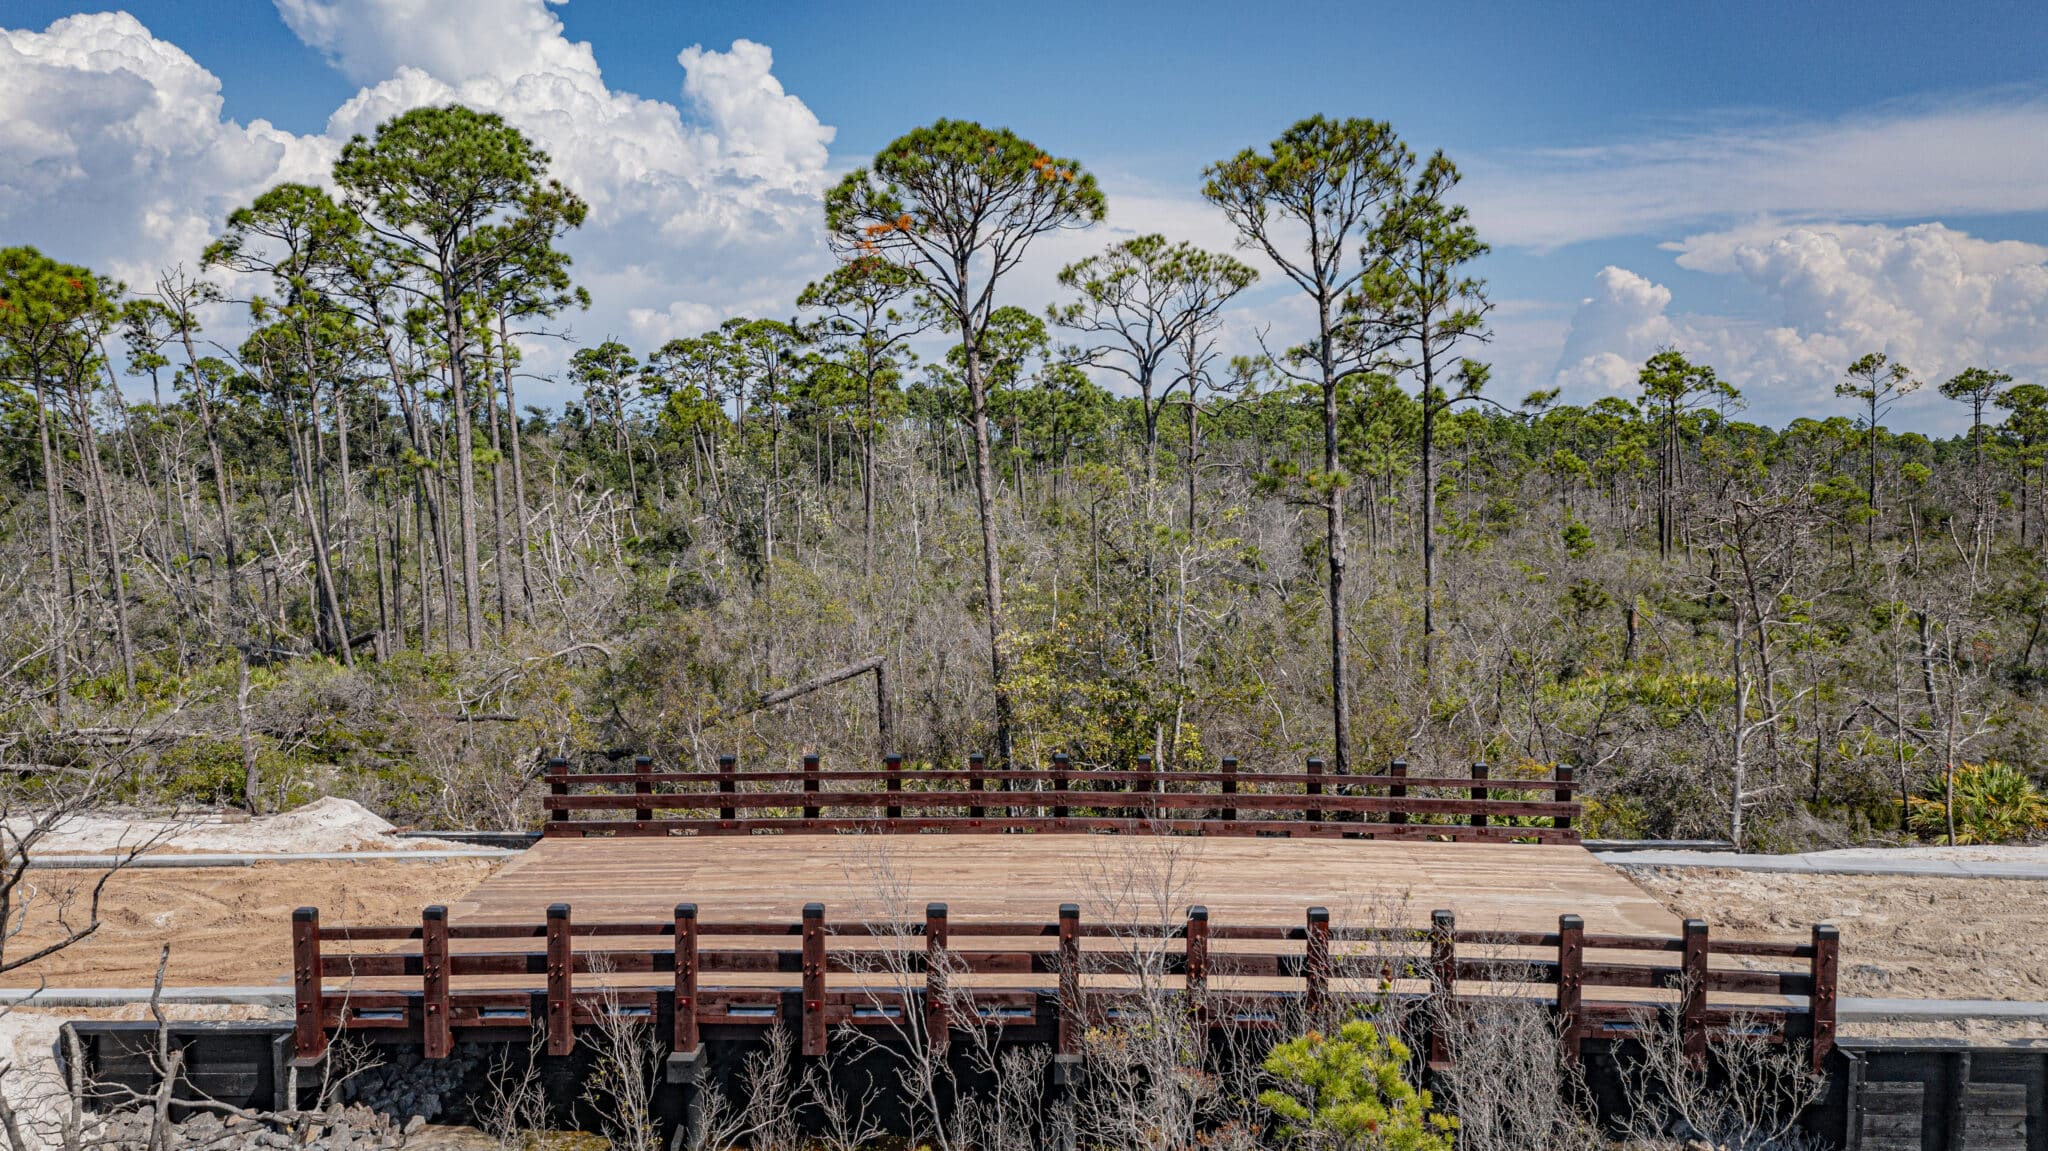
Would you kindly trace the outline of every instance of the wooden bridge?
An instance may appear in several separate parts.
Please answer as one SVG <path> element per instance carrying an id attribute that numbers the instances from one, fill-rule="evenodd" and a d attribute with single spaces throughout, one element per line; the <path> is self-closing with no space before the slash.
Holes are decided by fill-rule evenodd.
<path id="1" fill-rule="evenodd" d="M 891 756 L 880 769 L 828 771 L 812 757 L 797 771 L 658 771 L 644 758 L 629 771 L 572 772 L 561 760 L 549 764 L 546 837 L 464 898 L 403 925 L 335 925 L 302 908 L 293 921 L 298 1057 L 317 1061 L 337 1030 L 420 1043 L 429 1058 L 445 1057 L 457 1037 L 523 1037 L 540 1028 L 552 1053 L 573 1051 L 577 1029 L 617 1013 L 655 1024 L 685 1064 L 707 1039 L 759 1037 L 768 1026 L 795 1029 L 805 1054 L 823 1054 L 834 1027 L 892 1030 L 942 1044 L 962 1027 L 1001 1028 L 1005 1037 L 1078 1055 L 1081 1029 L 1146 1004 L 1176 1003 L 1201 1033 L 1273 1026 L 1329 1005 L 1393 994 L 1444 1008 L 1503 993 L 1542 1002 L 1558 1014 L 1567 1058 L 1586 1041 L 1626 1034 L 1645 1010 L 1667 1012 L 1693 1051 L 1741 1019 L 1781 1040 L 1808 1040 L 1816 1063 L 1833 1047 L 1837 936 L 1823 925 L 1801 940 L 1728 940 L 1672 913 L 1578 845 L 1570 769 L 1540 778 L 1495 779 L 1483 765 L 1452 779 L 1410 776 L 1400 763 L 1371 776 L 1333 776 L 1312 760 L 1302 772 L 1186 771 L 1080 768 L 1058 757 L 1044 770 L 914 769 Z"/>

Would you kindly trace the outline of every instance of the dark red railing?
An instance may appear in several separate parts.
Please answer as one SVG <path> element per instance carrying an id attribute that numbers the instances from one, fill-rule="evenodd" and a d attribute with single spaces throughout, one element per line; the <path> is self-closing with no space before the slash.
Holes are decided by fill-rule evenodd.
<path id="1" fill-rule="evenodd" d="M 921 1011 L 930 1042 L 945 1044 L 965 1005 L 986 1025 L 1050 1025 L 1060 1055 L 1079 1055 L 1083 1023 L 1104 1019 L 1134 993 L 1124 983 L 1151 963 L 1155 993 L 1181 997 L 1204 1038 L 1212 1028 L 1258 1025 L 1285 1002 L 1313 1014 L 1337 1000 L 1364 1000 L 1406 980 L 1441 1007 L 1506 993 L 1547 1002 L 1558 1014 L 1566 1059 L 1576 1060 L 1585 1039 L 1622 1038 L 1637 1030 L 1646 1010 L 1671 1013 L 1688 1055 L 1701 1057 L 1712 1038 L 1737 1022 L 1764 1026 L 1775 1039 L 1807 1038 L 1816 1069 L 1834 1045 L 1838 940 L 1834 927 L 1816 926 L 1806 943 L 1711 940 L 1706 923 L 1690 919 L 1675 937 L 1587 933 L 1579 916 L 1561 916 L 1557 932 L 1459 931 L 1450 911 L 1437 911 L 1426 928 L 1335 926 L 1324 908 L 1309 908 L 1300 926 L 1218 924 L 1199 906 L 1181 922 L 1139 929 L 1083 923 L 1077 904 L 1063 904 L 1053 922 L 952 921 L 944 904 L 930 904 L 921 923 L 834 922 L 813 902 L 797 921 L 707 922 L 687 903 L 662 922 L 580 922 L 560 903 L 538 924 L 451 924 L 442 908 L 427 908 L 417 926 L 324 927 L 315 908 L 300 908 L 293 921 L 297 1057 L 310 1063 L 324 1055 L 331 1033 L 355 1030 L 416 1034 L 429 1060 L 448 1056 L 457 1030 L 542 1029 L 553 1055 L 573 1051 L 577 1030 L 612 1012 L 640 1016 L 665 1028 L 673 1053 L 693 1057 L 707 1027 L 794 1026 L 806 1055 L 823 1055 L 832 1026 L 903 1026 L 909 1012 Z M 1712 967 L 1713 955 L 1783 961 L 1773 969 Z M 985 977 L 957 995 L 945 982 L 956 971 Z M 1603 999 L 1588 990 L 1604 988 L 1655 994 Z M 1453 1055 L 1434 1034 L 1428 1052 L 1438 1062 Z M 1227 980 L 1263 980 L 1263 987 L 1216 985 Z"/>
<path id="2" fill-rule="evenodd" d="M 1216 771 L 1162 771 L 1143 756 L 1132 769 L 1077 767 L 1061 755 L 1042 768 L 996 770 L 975 755 L 964 770 L 907 766 L 900 756 L 886 756 L 881 769 L 827 770 L 815 755 L 804 757 L 801 770 L 741 771 L 734 756 L 721 757 L 715 771 L 657 771 L 651 757 L 637 757 L 631 771 L 576 772 L 564 758 L 548 762 L 547 836 L 751 834 L 761 832 L 1104 832 L 1215 835 L 1266 835 L 1577 843 L 1573 769 L 1560 766 L 1544 778 L 1496 778 L 1483 763 L 1454 778 L 1412 776 L 1398 760 L 1383 774 L 1333 776 L 1314 758 L 1303 772 L 1244 772 L 1235 759 L 1224 759 Z"/>

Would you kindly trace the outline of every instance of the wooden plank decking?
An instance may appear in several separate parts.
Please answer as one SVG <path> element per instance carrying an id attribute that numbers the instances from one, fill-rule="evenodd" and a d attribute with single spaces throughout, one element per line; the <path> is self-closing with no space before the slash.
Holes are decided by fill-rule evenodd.
<path id="1" fill-rule="evenodd" d="M 420 1033 L 430 1059 L 448 1053 L 452 1027 L 517 1029 L 545 1022 L 550 1051 L 566 1053 L 592 1012 L 627 1011 L 674 1021 L 676 1050 L 695 1050 L 699 1025 L 760 1027 L 800 1019 L 806 1054 L 824 1054 L 831 1026 L 861 1024 L 861 1010 L 921 1011 L 934 977 L 971 996 L 976 1010 L 1018 1011 L 1034 1025 L 1057 1019 L 1062 1053 L 1070 1053 L 1068 1022 L 1095 995 L 1132 992 L 1131 972 L 1149 971 L 1170 994 L 1217 994 L 1253 1004 L 1394 991 L 1448 998 L 1501 993 L 1557 1003 L 1576 1041 L 1653 1004 L 1677 1013 L 1690 1043 L 1703 1043 L 1735 1013 L 1771 1008 L 1772 1035 L 1832 1039 L 1833 930 L 1816 927 L 1810 943 L 1711 940 L 1707 924 L 1685 923 L 1581 847 L 1562 845 L 1084 835 L 781 834 L 545 840 L 447 908 L 431 908 L 416 925 L 322 925 L 311 907 L 294 916 L 298 1057 L 316 1059 L 335 1028 Z M 962 965 L 948 976 L 920 964 L 932 946 Z"/>
<path id="2" fill-rule="evenodd" d="M 1308 906 L 1326 906 L 1338 924 L 1415 924 L 1439 907 L 1455 911 L 1461 929 L 1555 931 L 1560 913 L 1581 915 L 1589 932 L 1672 934 L 1679 920 L 1618 872 L 1575 845 L 1063 835 L 795 835 L 548 840 L 521 855 L 449 908 L 454 922 L 537 923 L 550 903 L 569 902 L 578 920 L 665 922 L 677 902 L 695 902 L 706 921 L 795 919 L 806 902 L 823 901 L 835 920 L 900 916 L 921 921 L 927 901 L 946 902 L 954 919 L 1050 920 L 1061 902 L 1078 902 L 1089 920 L 1177 920 L 1190 904 L 1205 904 L 1216 923 L 1299 925 Z"/>

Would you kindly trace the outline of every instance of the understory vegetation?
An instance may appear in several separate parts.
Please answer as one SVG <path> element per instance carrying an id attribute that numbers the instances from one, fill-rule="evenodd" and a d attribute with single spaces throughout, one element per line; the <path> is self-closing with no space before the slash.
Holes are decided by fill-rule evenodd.
<path id="1" fill-rule="evenodd" d="M 532 825 L 543 757 L 652 752 L 664 763 L 786 765 L 808 750 L 842 766 L 901 751 L 912 763 L 1075 760 L 1288 769 L 1317 754 L 1354 773 L 1404 757 L 1421 776 L 1488 761 L 1499 779 L 1576 767 L 1592 835 L 1731 838 L 1756 849 L 1891 839 L 2008 840 L 2039 833 L 2048 599 L 2048 389 L 1983 368 L 1932 381 L 1970 420 L 1953 439 L 1885 425 L 1892 404 L 1922 381 L 1879 353 L 1843 366 L 1840 407 L 1773 428 L 1745 421 L 1741 394 L 1678 348 L 1642 364 L 1638 392 L 1574 406 L 1550 393 L 1499 403 L 1481 362 L 1489 308 L 1450 160 L 1413 153 L 1384 123 L 1315 119 L 1210 168 L 1204 193 L 1256 254 L 1305 293 L 1313 324 L 1261 333 L 1262 355 L 1225 357 L 1221 331 L 1257 272 L 1239 259 L 1151 235 L 1119 241 L 1061 274 L 1063 299 L 1045 315 L 1008 306 L 1000 284 L 1034 237 L 1099 222 L 1106 205 L 1084 168 L 1006 132 L 945 120 L 900 139 L 826 197 L 835 254 L 785 319 L 739 319 L 659 347 L 553 343 L 584 299 L 559 244 L 587 211 L 528 140 L 494 117 L 449 107 L 408 112 L 345 149 L 328 188 L 285 184 L 238 210 L 193 267 L 127 286 L 26 247 L 0 253 L 0 767 L 72 772 L 117 750 L 139 766 L 128 799 L 277 806 L 325 792 L 359 797 L 400 820 L 443 827 Z M 521 404 L 543 359 L 580 398 L 552 410 Z M 870 659 L 873 671 L 764 707 L 763 699 Z"/>

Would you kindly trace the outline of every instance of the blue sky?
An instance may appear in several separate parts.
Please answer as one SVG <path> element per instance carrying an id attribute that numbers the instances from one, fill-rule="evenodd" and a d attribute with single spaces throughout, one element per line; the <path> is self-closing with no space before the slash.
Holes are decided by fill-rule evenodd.
<path id="1" fill-rule="evenodd" d="M 2013 3 L 1262 5 L 1207 3 L 990 5 L 491 0 L 190 0 L 105 6 L 5 0 L 0 58 L 0 126 L 0 232 L 142 277 L 144 264 L 194 258 L 200 233 L 267 179 L 315 177 L 340 135 L 410 103 L 454 97 L 496 107 L 550 145 L 599 208 L 577 254 L 600 300 L 577 334 L 647 344 L 741 311 L 781 309 L 825 258 L 815 243 L 816 188 L 908 127 L 944 115 L 1004 123 L 1098 171 L 1112 195 L 1109 231 L 1064 239 L 1018 281 L 1019 303 L 1043 304 L 1056 264 L 1130 232 L 1156 229 L 1219 247 L 1231 239 L 1195 195 L 1202 166 L 1314 112 L 1388 119 L 1417 149 L 1445 148 L 1465 169 L 1498 309 L 1493 357 L 1505 390 L 1562 383 L 1575 398 L 1628 393 L 1633 364 L 1658 345 L 1678 344 L 1740 380 L 1759 419 L 1833 413 L 1831 379 L 1855 354 L 1884 347 L 1935 379 L 1975 361 L 2039 379 L 2048 348 L 2048 5 Z M 1299 314 L 1284 289 L 1270 284 L 1248 298 L 1236 338 L 1266 326 L 1282 339 Z M 1957 414 L 1928 398 L 1901 410 L 1931 428 L 1953 427 Z M 158 124 L 148 108 L 204 106 L 210 77 L 220 104 Z M 127 23 L 64 20 L 110 10 L 129 14 Z"/>
<path id="2" fill-rule="evenodd" d="M 777 77 L 832 125 L 851 154 L 871 153 L 905 126 L 943 114 L 981 117 L 1072 140 L 1071 151 L 1193 169 L 1216 151 L 1215 141 L 1251 140 L 1309 109 L 1388 118 L 1410 135 L 1456 148 L 1581 145 L 1736 111 L 1798 117 L 1847 114 L 1911 96 L 1936 96 L 2042 83 L 2048 6 L 2024 2 L 1942 5 L 1891 3 L 1274 4 L 1250 20 L 1243 2 L 995 5 L 580 0 L 557 7 L 569 39 L 590 41 L 615 88 L 653 98 L 670 98 L 676 85 L 674 53 L 685 44 L 751 39 L 775 49 Z M 8 0 L 6 25 L 39 28 L 70 13 L 123 9 L 222 77 L 229 115 L 312 132 L 357 88 L 295 37 L 268 0 L 146 0 L 111 6 L 49 0 Z"/>

